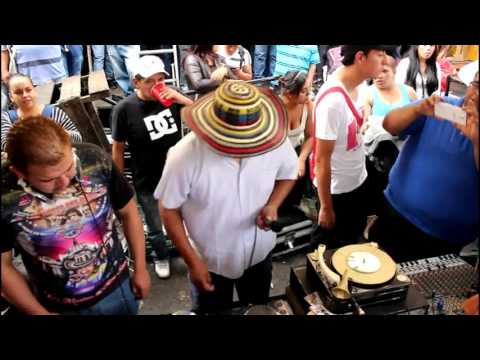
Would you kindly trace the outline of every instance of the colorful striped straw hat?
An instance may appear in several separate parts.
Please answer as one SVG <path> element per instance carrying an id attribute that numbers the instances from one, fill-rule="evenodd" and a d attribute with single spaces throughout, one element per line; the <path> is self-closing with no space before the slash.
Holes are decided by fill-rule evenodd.
<path id="1" fill-rule="evenodd" d="M 259 155 L 272 150 L 281 145 L 286 138 L 287 132 L 287 113 L 280 98 L 267 88 L 258 88 L 242 81 L 226 81 L 213 92 L 204 96 L 188 107 L 183 108 L 182 115 L 188 126 L 199 136 L 210 145 L 213 150 L 222 154 L 234 157 L 249 157 Z"/>

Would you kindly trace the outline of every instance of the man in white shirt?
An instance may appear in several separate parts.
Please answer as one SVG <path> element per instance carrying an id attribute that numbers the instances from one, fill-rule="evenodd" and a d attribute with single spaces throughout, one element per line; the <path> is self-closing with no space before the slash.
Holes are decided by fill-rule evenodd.
<path id="1" fill-rule="evenodd" d="M 233 301 L 233 287 L 235 286 L 241 302 L 245 304 L 259 304 L 268 302 L 272 266 L 270 254 L 275 245 L 275 234 L 269 231 L 268 221 L 276 221 L 278 208 L 293 186 L 297 175 L 297 159 L 294 149 L 286 139 L 287 127 L 287 115 L 280 99 L 271 90 L 258 88 L 240 81 L 227 81 L 216 90 L 182 110 L 182 117 L 193 131 L 186 136 L 169 151 L 163 174 L 154 195 L 159 201 L 160 213 L 168 233 L 188 266 L 194 294 L 198 294 L 198 299 L 193 299 L 195 310 L 201 313 L 214 313 L 230 307 Z"/>
<path id="2" fill-rule="evenodd" d="M 315 126 L 315 140 L 313 152 L 313 162 L 315 173 L 314 183 L 317 187 L 320 201 L 320 209 L 318 219 L 318 227 L 312 235 L 312 244 L 321 242 L 333 248 L 348 244 L 355 243 L 359 240 L 366 223 L 367 188 L 366 183 L 367 173 L 360 130 L 363 120 L 362 108 L 363 102 L 360 89 L 365 80 L 378 76 L 385 61 L 385 50 L 389 50 L 388 45 L 342 45 L 343 66 L 330 76 L 317 95 L 314 106 Z"/>

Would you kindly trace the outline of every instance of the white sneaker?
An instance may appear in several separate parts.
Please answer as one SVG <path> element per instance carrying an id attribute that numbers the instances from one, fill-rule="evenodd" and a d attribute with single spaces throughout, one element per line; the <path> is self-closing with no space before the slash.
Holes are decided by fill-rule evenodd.
<path id="1" fill-rule="evenodd" d="M 169 277 L 170 275 L 170 267 L 169 260 L 155 260 L 154 263 L 154 268 L 155 272 L 159 278 L 164 279 Z"/>

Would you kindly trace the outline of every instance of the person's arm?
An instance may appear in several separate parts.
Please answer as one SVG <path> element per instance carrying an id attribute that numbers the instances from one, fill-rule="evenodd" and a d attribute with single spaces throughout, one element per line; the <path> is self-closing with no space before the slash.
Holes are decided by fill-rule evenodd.
<path id="1" fill-rule="evenodd" d="M 307 123 L 305 127 L 304 136 L 304 142 L 302 145 L 301 150 L 299 155 L 298 168 L 298 173 L 299 177 L 303 177 L 305 175 L 306 167 L 306 163 L 309 156 L 312 150 L 313 144 L 313 120 L 312 122 L 313 116 L 313 104 L 311 100 L 308 100 L 307 107 L 308 105 L 308 114 Z"/>
<path id="2" fill-rule="evenodd" d="M 72 140 L 73 143 L 81 143 L 83 139 L 81 133 L 77 128 L 75 124 L 70 118 L 67 113 L 58 107 L 55 106 L 53 109 L 53 114 L 52 116 L 53 120 L 63 127 L 67 132 Z"/>
<path id="3" fill-rule="evenodd" d="M 371 94 L 372 89 L 370 87 L 366 92 L 365 98 L 364 109 L 364 123 L 365 125 L 368 120 L 368 119 L 372 112 L 373 105 L 372 92 Z"/>
<path id="4" fill-rule="evenodd" d="M 329 229 L 333 227 L 335 223 L 335 212 L 334 214 L 332 199 L 330 191 L 331 183 L 331 158 L 335 145 L 335 140 L 324 140 L 316 138 L 316 154 L 315 173 L 317 181 L 317 186 L 320 203 L 320 210 L 318 218 L 318 224 L 323 228 Z"/>
<path id="5" fill-rule="evenodd" d="M 143 299 L 148 295 L 150 288 L 150 277 L 147 268 L 145 254 L 145 236 L 141 219 L 133 196 L 128 203 L 122 208 L 116 211 L 122 223 L 126 239 L 133 258 L 133 266 L 134 270 L 132 278 L 132 289 L 138 299 Z"/>
<path id="6" fill-rule="evenodd" d="M 213 80 L 210 78 L 205 78 L 202 72 L 200 61 L 202 61 L 193 55 L 188 55 L 185 59 L 185 67 L 184 65 L 185 74 L 193 90 L 195 90 L 200 93 L 205 93 L 209 91 L 214 89 L 220 85 L 221 80 Z"/>
<path id="7" fill-rule="evenodd" d="M 262 209 L 258 215 L 256 219 L 256 223 L 260 228 L 265 230 L 269 229 L 269 225 L 265 224 L 265 219 L 272 221 L 278 220 L 278 210 L 280 206 L 295 185 L 296 180 L 276 180 L 275 184 L 269 199 L 266 205 Z"/>
<path id="8" fill-rule="evenodd" d="M 9 131 L 12 126 L 12 122 L 9 115 L 7 111 L 2 111 L 1 116 L 1 151 L 5 151 L 6 145 L 7 135 Z"/>
<path id="9" fill-rule="evenodd" d="M 207 265 L 200 257 L 190 244 L 184 227 L 183 220 L 180 209 L 169 209 L 165 208 L 159 199 L 159 209 L 161 218 L 169 237 L 174 242 L 175 246 L 187 265 L 190 271 L 191 280 L 197 287 L 203 291 L 213 291 L 214 287 L 208 269 Z"/>
<path id="10" fill-rule="evenodd" d="M 249 81 L 247 80 L 252 80 L 253 76 L 252 72 L 252 68 L 251 65 L 244 65 L 242 69 L 232 69 L 233 74 L 240 80 Z"/>
<path id="11" fill-rule="evenodd" d="M 121 172 L 125 171 L 124 170 L 124 159 L 125 143 L 123 142 L 119 142 L 115 140 L 113 140 L 112 147 L 112 157 L 114 162 Z"/>
<path id="12" fill-rule="evenodd" d="M 316 71 L 316 64 L 310 64 L 305 83 L 305 86 L 310 90 L 311 87 L 313 83 L 314 78 Z"/>
<path id="13" fill-rule="evenodd" d="M 30 315 L 52 315 L 44 306 L 40 304 L 31 290 L 25 277 L 13 266 L 12 259 L 12 251 L 8 251 L 1 254 L 1 288 L 2 294 L 8 302 L 9 302 L 18 309 L 23 312 Z"/>
<path id="14" fill-rule="evenodd" d="M 161 98 L 168 99 L 173 99 L 176 103 L 187 106 L 193 104 L 193 100 L 192 100 L 184 95 L 178 91 L 170 87 L 166 87 L 159 95 Z"/>
<path id="15" fill-rule="evenodd" d="M 441 101 L 440 97 L 436 95 L 432 95 L 432 96 L 414 104 L 395 109 L 388 113 L 385 117 L 383 124 L 384 129 L 392 135 L 396 135 L 406 128 L 419 117 L 423 115 L 428 116 L 434 116 L 434 103 Z"/>
<path id="16" fill-rule="evenodd" d="M 6 49 L 1 51 L 1 81 L 5 83 L 6 83 L 10 75 L 9 70 L 10 61 L 10 57 L 8 49 Z"/>

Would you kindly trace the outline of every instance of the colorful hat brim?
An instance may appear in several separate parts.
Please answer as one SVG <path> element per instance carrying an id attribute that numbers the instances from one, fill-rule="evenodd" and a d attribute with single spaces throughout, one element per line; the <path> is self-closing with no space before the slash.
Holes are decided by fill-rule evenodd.
<path id="1" fill-rule="evenodd" d="M 234 157 L 249 157 L 262 154 L 272 150 L 279 146 L 285 141 L 287 134 L 287 113 L 282 100 L 269 89 L 263 88 L 258 88 L 260 95 L 260 118 L 255 124 L 243 127 L 236 127 L 225 123 L 214 113 L 215 90 L 199 99 L 193 104 L 182 109 L 182 116 L 188 127 L 209 144 L 212 149 L 217 152 L 222 154 Z"/>

